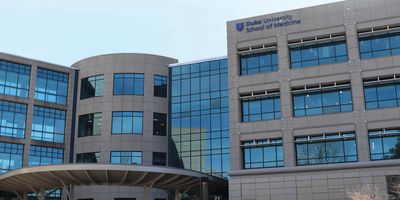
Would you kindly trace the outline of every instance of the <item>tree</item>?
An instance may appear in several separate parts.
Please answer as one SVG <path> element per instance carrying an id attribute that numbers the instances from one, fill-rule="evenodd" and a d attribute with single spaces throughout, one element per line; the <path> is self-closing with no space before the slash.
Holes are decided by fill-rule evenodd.
<path id="1" fill-rule="evenodd" d="M 361 188 L 353 190 L 347 192 L 347 198 L 351 199 L 352 200 L 386 200 L 388 199 L 384 192 L 375 186 L 367 185 L 365 185 L 361 187 Z"/>

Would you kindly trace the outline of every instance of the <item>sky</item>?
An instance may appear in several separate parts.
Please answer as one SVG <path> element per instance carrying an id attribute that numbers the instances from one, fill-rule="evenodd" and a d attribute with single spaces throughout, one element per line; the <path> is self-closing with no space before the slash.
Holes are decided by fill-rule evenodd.
<path id="1" fill-rule="evenodd" d="M 179 62 L 184 62 L 222 56 L 226 56 L 226 21 L 300 8 L 334 2 L 339 0 L 140 0 L 4 0 L 0 0 L 0 52 L 7 53 L 68 66 L 84 58 L 102 54 L 127 52 L 132 53 L 147 53 L 167 56 L 179 59 Z"/>

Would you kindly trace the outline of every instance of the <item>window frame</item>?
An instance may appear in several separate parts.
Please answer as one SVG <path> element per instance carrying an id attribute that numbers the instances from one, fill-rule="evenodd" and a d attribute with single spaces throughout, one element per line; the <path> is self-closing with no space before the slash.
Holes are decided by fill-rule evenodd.
<path id="1" fill-rule="evenodd" d="M 341 63 L 348 62 L 349 58 L 348 55 L 347 42 L 345 37 L 339 39 L 334 39 L 326 41 L 318 41 L 302 44 L 295 44 L 289 45 L 289 60 L 291 69 L 300 69 L 310 67 L 320 66 L 324 65 Z M 333 47 L 334 56 L 326 57 L 320 57 L 320 47 Z M 310 50 L 316 53 L 316 58 L 310 59 L 303 59 L 303 51 Z M 342 54 L 338 55 L 338 50 L 336 50 L 337 46 L 345 44 L 344 45 L 346 52 Z M 293 56 L 294 51 L 298 51 L 300 56 L 300 60 L 293 61 L 294 57 Z M 335 61 L 325 63 L 321 61 L 326 59 L 332 59 Z M 297 67 L 296 64 L 301 64 Z M 310 62 L 310 64 L 304 64 Z"/>
<path id="2" fill-rule="evenodd" d="M 144 129 L 144 112 L 142 111 L 114 111 L 112 112 L 111 129 L 111 135 L 143 135 Z M 126 117 L 131 117 L 133 121 L 132 122 L 132 132 L 128 133 L 124 133 L 123 131 L 124 123 L 124 113 L 132 113 L 132 115 Z M 115 116 L 116 117 L 122 117 L 121 127 L 120 128 L 121 132 L 114 132 L 113 128 L 114 126 L 115 118 L 114 120 L 114 114 L 118 114 L 116 113 L 121 113 L 122 116 Z M 135 127 L 134 126 L 134 118 L 140 116 L 135 116 L 135 114 L 141 114 L 141 132 L 134 132 Z"/>
<path id="3" fill-rule="evenodd" d="M 154 92 L 153 92 L 154 97 L 168 98 L 168 77 L 166 76 L 155 74 L 154 75 L 154 80 L 153 78 L 154 87 L 153 85 Z M 156 88 L 157 86 L 161 88 L 160 90 L 161 94 L 158 94 Z M 157 82 L 161 82 L 161 85 L 156 85 Z"/>
<path id="4" fill-rule="evenodd" d="M 83 78 L 81 80 L 80 100 L 81 100 L 98 97 L 102 97 L 104 94 L 104 74 L 98 74 L 100 75 L 96 75 Z M 84 91 L 84 82 L 90 84 L 90 78 L 94 78 L 94 86 L 95 84 L 94 90 L 94 94 L 93 96 L 89 95 L 84 95 L 83 93 L 88 90 L 86 88 Z M 96 91 L 98 90 L 97 85 L 98 82 L 100 82 L 102 89 L 101 95 L 96 95 Z"/>
<path id="5" fill-rule="evenodd" d="M 113 76 L 113 96 L 133 95 L 140 96 L 144 96 L 144 92 L 145 86 L 144 88 L 145 82 L 145 77 L 144 73 L 114 73 Z M 128 81 L 124 79 L 132 79 L 132 93 L 128 92 L 125 91 L 125 82 Z M 142 82 L 141 93 L 135 93 L 136 87 L 135 85 L 137 80 L 142 80 Z M 117 86 L 116 81 L 120 79 L 122 79 L 122 91 L 121 93 L 117 93 L 116 90 Z M 127 76 L 134 76 L 131 78 L 125 76 Z M 135 77 L 137 76 L 142 76 L 141 78 Z M 115 76 L 123 76 L 121 77 L 117 77 Z"/>

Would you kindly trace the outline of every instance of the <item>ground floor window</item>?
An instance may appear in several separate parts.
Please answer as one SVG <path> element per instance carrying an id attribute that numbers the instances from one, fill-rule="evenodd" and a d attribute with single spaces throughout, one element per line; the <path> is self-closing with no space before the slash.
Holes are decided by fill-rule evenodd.
<path id="1" fill-rule="evenodd" d="M 341 133 L 303 136 L 295 138 L 296 145 L 297 165 L 301 166 L 304 165 L 327 164 L 333 163 L 356 162 L 357 160 L 357 150 L 356 146 L 355 133 L 353 132 L 351 133 Z"/>
<path id="2" fill-rule="evenodd" d="M 247 141 L 242 143 L 243 151 L 244 169 L 262 168 L 279 167 L 283 167 L 283 154 L 282 139 L 266 139 L 268 140 Z"/>

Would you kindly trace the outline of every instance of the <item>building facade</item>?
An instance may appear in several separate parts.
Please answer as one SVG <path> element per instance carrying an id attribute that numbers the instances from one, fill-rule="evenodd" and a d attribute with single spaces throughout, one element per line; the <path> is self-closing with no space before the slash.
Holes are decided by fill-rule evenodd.
<path id="1" fill-rule="evenodd" d="M 345 199 L 347 192 L 365 185 L 374 185 L 384 194 L 391 191 L 389 180 L 398 179 L 400 173 L 399 148 L 399 115 L 397 89 L 400 58 L 399 54 L 400 34 L 399 29 L 400 15 L 396 8 L 400 6 L 400 1 L 376 1 L 350 0 L 330 4 L 272 14 L 228 22 L 229 104 L 231 139 L 231 167 L 229 185 L 229 195 L 231 200 L 240 199 Z"/>
<path id="2" fill-rule="evenodd" d="M 71 142 L 75 117 L 74 111 L 75 95 L 75 84 L 78 78 L 78 74 L 76 70 L 72 68 L 6 54 L 1 53 L 0 56 L 0 70 L 1 76 L 0 85 L 1 105 L 0 158 L 1 174 L 6 173 L 12 170 L 27 167 L 68 163 L 71 155 Z M 61 191 L 58 189 L 48 191 L 48 197 L 61 196 Z"/>
<path id="3" fill-rule="evenodd" d="M 227 57 L 216 58 L 180 64 L 176 59 L 156 55 L 127 53 L 102 55 L 84 59 L 68 67 L 0 53 L 0 200 L 24 198 L 18 193 L 5 193 L 21 186 L 31 189 L 27 199 L 44 199 L 68 199 L 93 200 L 170 199 L 243 199 L 247 200 L 310 199 L 347 199 L 347 192 L 369 185 L 377 188 L 382 195 L 392 195 L 392 186 L 400 181 L 400 66 L 400 2 L 396 0 L 349 0 L 335 3 L 231 21 L 227 23 Z M 64 166 L 69 169 L 85 166 L 89 168 L 59 172 L 61 179 L 55 179 L 53 170 L 38 178 L 37 172 L 25 176 L 26 183 L 16 176 L 26 173 L 17 169 L 35 170 L 29 167 L 45 165 Z M 50 189 L 42 180 L 54 183 L 68 181 L 77 185 Z M 219 177 L 223 182 L 213 181 L 214 190 L 208 198 L 208 182 L 214 177 Z M 37 192 L 32 180 L 50 190 Z M 229 181 L 229 195 L 225 191 L 223 179 Z M 154 185 L 169 189 L 152 189 Z M 168 185 L 181 188 L 174 191 Z M 193 190 L 200 185 L 201 190 Z"/>
<path id="4" fill-rule="evenodd" d="M 174 59 L 160 56 L 140 54 L 111 54 L 88 58 L 74 63 L 73 67 L 79 69 L 79 76 L 76 119 L 74 154 L 74 163 L 120 164 L 124 165 L 167 166 L 167 155 L 168 145 L 167 128 L 168 100 L 167 95 L 168 65 L 178 61 Z M 143 199 L 143 188 L 122 186 L 83 186 L 74 188 L 75 198 L 80 199 L 103 199 L 126 198 Z M 168 195 L 164 191 L 153 189 L 148 198 L 153 199 L 167 199 Z"/>

